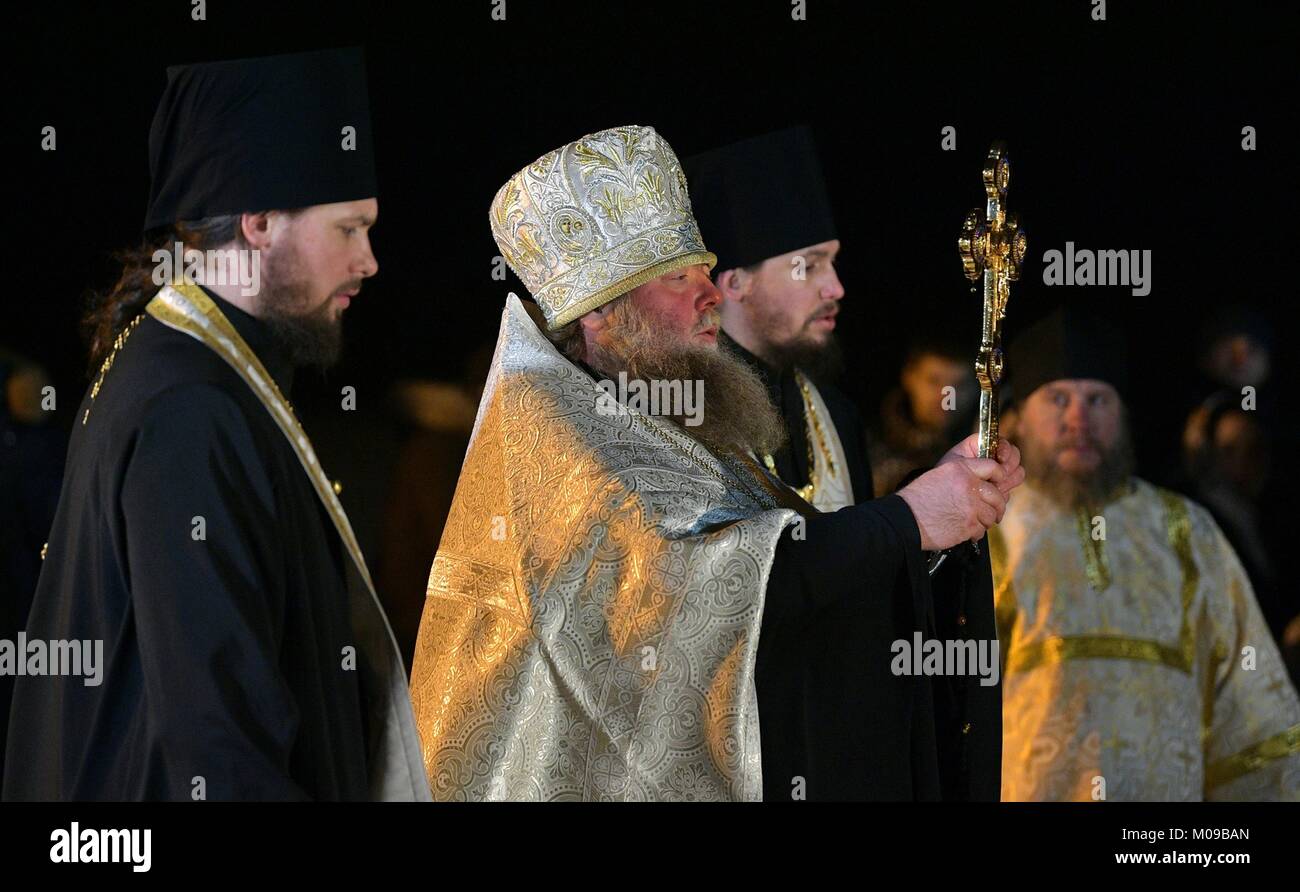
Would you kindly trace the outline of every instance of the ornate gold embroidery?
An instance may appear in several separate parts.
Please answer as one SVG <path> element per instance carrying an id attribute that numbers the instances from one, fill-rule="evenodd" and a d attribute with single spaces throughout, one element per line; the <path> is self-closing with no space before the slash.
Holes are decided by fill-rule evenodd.
<path id="1" fill-rule="evenodd" d="M 812 435 L 816 438 L 818 449 L 826 461 L 828 475 L 834 477 L 838 474 L 831 450 L 828 445 L 820 418 L 809 390 L 808 381 L 801 371 L 795 369 L 794 374 L 799 386 L 805 409 L 806 420 L 811 430 Z M 808 448 L 810 473 L 816 464 L 813 452 L 812 437 L 808 437 Z"/>
<path id="2" fill-rule="evenodd" d="M 526 599 L 521 598 L 515 584 L 513 575 L 502 569 L 480 561 L 462 559 L 440 550 L 435 557 L 426 590 L 426 597 L 440 597 L 498 611 L 515 625 L 526 630 L 532 622 L 531 609 Z"/>
<path id="3" fill-rule="evenodd" d="M 694 218 L 680 163 L 668 143 L 649 127 L 619 127 L 589 135 L 547 154 L 514 175 L 496 194 L 489 216 L 495 240 L 503 256 L 543 310 L 553 331 L 620 295 L 660 275 L 692 264 L 716 265 L 716 256 L 706 249 Z"/>
<path id="4" fill-rule="evenodd" d="M 1205 784 L 1207 790 L 1234 780 L 1261 768 L 1270 762 L 1300 752 L 1300 724 L 1297 724 L 1232 756 L 1217 761 L 1206 767 Z"/>
<path id="5" fill-rule="evenodd" d="M 776 543 L 795 512 L 776 509 L 772 492 L 783 492 L 754 462 L 713 455 L 672 424 L 636 413 L 614 419 L 595 410 L 597 391 L 591 379 L 558 354 L 513 296 L 507 301 L 496 358 L 429 582 L 410 683 L 428 770 L 436 799 L 755 799 L 761 795 L 761 760 L 753 670 L 765 580 Z M 494 517 L 505 535 L 491 532 Z"/>

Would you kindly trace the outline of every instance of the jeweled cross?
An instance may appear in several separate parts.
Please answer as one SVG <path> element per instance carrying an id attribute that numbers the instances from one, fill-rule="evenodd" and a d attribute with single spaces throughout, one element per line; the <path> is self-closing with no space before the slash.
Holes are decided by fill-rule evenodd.
<path id="1" fill-rule="evenodd" d="M 983 320 L 980 350 L 976 362 L 976 373 L 981 389 L 979 423 L 979 457 L 996 457 L 999 439 L 998 421 L 999 407 L 998 389 L 1004 370 L 1001 321 L 1005 315 L 1011 281 L 1017 281 L 1026 250 L 1026 237 L 1015 216 L 1006 212 L 1005 203 L 1011 170 L 1004 142 L 996 141 L 989 150 L 982 173 L 987 200 L 985 211 L 972 210 L 965 219 L 957 244 L 966 275 L 972 282 L 983 277 Z"/>

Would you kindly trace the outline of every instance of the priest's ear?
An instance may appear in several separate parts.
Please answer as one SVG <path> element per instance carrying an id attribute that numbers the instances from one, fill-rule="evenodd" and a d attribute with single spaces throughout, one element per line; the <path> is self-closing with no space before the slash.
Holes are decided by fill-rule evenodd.
<path id="1" fill-rule="evenodd" d="M 242 240 L 250 249 L 263 249 L 267 247 L 271 240 L 272 223 L 270 219 L 272 212 L 267 211 L 252 213 L 243 213 L 240 217 L 240 235 Z"/>
<path id="2" fill-rule="evenodd" d="M 288 211 L 272 210 L 268 211 L 242 213 L 240 217 L 240 234 L 243 241 L 250 249 L 265 249 L 273 243 L 279 230 L 284 228 L 297 211 Z"/>
<path id="3" fill-rule="evenodd" d="M 742 302 L 752 292 L 754 275 L 749 271 L 743 268 L 732 268 L 717 274 L 715 284 L 722 296 L 724 301 Z"/>
<path id="4" fill-rule="evenodd" d="M 630 299 L 630 291 L 588 312 L 579 318 L 578 323 L 580 325 L 583 336 L 584 347 L 594 342 L 609 326 L 609 317 L 614 306 L 621 301 Z M 590 356 L 589 351 L 584 351 L 584 356 Z"/>

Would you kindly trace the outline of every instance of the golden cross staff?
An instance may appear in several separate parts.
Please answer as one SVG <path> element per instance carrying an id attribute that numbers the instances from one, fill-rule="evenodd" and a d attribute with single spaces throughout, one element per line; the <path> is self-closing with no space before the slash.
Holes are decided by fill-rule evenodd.
<path id="1" fill-rule="evenodd" d="M 999 440 L 999 387 L 1004 371 L 1001 322 L 1004 317 L 1010 292 L 1010 282 L 1018 279 L 1021 265 L 1026 253 L 1027 241 L 1015 214 L 1006 213 L 1005 202 L 1010 176 L 1010 165 L 1004 141 L 994 141 L 987 155 L 982 173 L 987 201 L 983 214 L 976 208 L 967 214 L 958 241 L 958 249 L 966 277 L 973 282 L 983 277 L 983 317 L 980 349 L 975 364 L 976 375 L 981 388 L 979 420 L 979 457 L 996 459 Z M 928 571 L 933 575 L 949 553 L 945 551 L 932 556 Z"/>
<path id="2" fill-rule="evenodd" d="M 1004 317 L 1010 290 L 1010 282 L 1018 279 L 1028 242 L 1015 214 L 1006 213 L 1005 202 L 1010 176 L 1010 165 L 1004 141 L 996 141 L 989 150 L 982 173 L 987 200 L 985 211 L 973 210 L 966 216 L 958 242 L 958 250 L 967 278 L 973 282 L 983 274 L 983 320 L 980 350 L 975 363 L 976 374 L 981 388 L 979 423 L 979 457 L 996 459 L 999 440 L 999 387 L 1004 371 L 1001 321 Z"/>

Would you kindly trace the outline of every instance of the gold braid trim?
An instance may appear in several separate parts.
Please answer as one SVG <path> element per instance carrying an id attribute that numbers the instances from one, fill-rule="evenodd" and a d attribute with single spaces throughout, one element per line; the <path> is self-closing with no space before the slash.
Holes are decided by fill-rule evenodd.
<path id="1" fill-rule="evenodd" d="M 1009 656 L 1012 652 L 1012 638 L 1018 615 L 1018 604 L 1013 583 L 1012 574 L 1008 566 L 1008 549 L 999 526 L 994 526 L 988 530 L 987 536 L 993 581 L 995 586 L 995 619 L 1000 648 L 1001 672 L 1005 675 Z"/>
<path id="2" fill-rule="evenodd" d="M 1221 640 L 1216 640 L 1204 671 L 1202 699 L 1202 720 L 1201 739 L 1203 747 L 1212 732 L 1213 722 L 1216 675 L 1219 666 L 1227 659 L 1227 651 Z"/>
<path id="3" fill-rule="evenodd" d="M 1190 668 L 1194 662 L 1195 652 L 1195 638 L 1191 621 L 1192 602 L 1199 583 L 1199 571 L 1192 553 L 1190 529 L 1190 520 L 1185 502 L 1180 496 L 1168 490 L 1158 488 L 1158 493 L 1165 506 L 1166 529 L 1168 540 L 1176 555 L 1183 570 L 1182 601 L 1182 616 L 1179 639 L 1180 656 L 1183 663 Z"/>
<path id="4" fill-rule="evenodd" d="M 828 474 L 832 477 L 837 477 L 837 471 L 832 452 L 828 444 L 822 423 L 811 395 L 807 378 L 797 367 L 794 371 L 794 376 L 800 389 L 805 409 L 806 420 L 812 429 L 819 450 L 826 460 Z M 808 441 L 809 466 L 811 478 L 816 464 L 812 437 Z"/>
<path id="5" fill-rule="evenodd" d="M 1020 648 L 1012 655 L 1007 668 L 1007 673 L 1027 671 L 1042 665 L 1050 665 L 1073 659 L 1125 659 L 1159 663 L 1190 674 L 1192 667 L 1191 661 L 1185 660 L 1182 649 L 1150 640 L 1115 636 L 1090 635 L 1084 636 L 1052 637 Z"/>
<path id="6" fill-rule="evenodd" d="M 1092 534 L 1092 515 L 1086 507 L 1079 507 L 1076 512 L 1077 528 L 1084 556 L 1086 574 L 1092 587 L 1099 592 L 1108 588 L 1111 582 L 1111 577 L 1109 565 L 1104 548 L 1104 540 L 1095 538 Z"/>
<path id="7" fill-rule="evenodd" d="M 1072 659 L 1126 659 L 1158 663 L 1191 674 L 1195 660 L 1195 637 L 1191 621 L 1192 602 L 1199 583 L 1199 571 L 1193 556 L 1190 538 L 1190 521 L 1185 502 L 1175 493 L 1159 488 L 1158 493 L 1164 504 L 1167 539 L 1183 570 L 1181 596 L 1182 615 L 1177 645 L 1168 645 L 1152 640 L 1106 635 L 1055 636 L 1019 648 L 1008 658 L 1007 673 L 1023 671 Z M 990 536 L 990 548 L 995 547 Z"/>
<path id="8" fill-rule="evenodd" d="M 659 262 L 603 288 L 574 305 L 563 308 L 547 326 L 549 331 L 555 331 L 580 317 L 586 313 L 607 303 L 627 292 L 657 277 L 687 266 L 704 263 L 712 270 L 718 261 L 715 254 L 706 251 L 689 253 Z M 542 291 L 539 304 L 546 300 L 546 292 Z"/>
<path id="9" fill-rule="evenodd" d="M 1278 759 L 1300 752 L 1300 724 L 1297 724 L 1232 756 L 1217 761 L 1207 766 L 1205 785 L 1207 790 L 1230 782 L 1257 770 Z"/>

